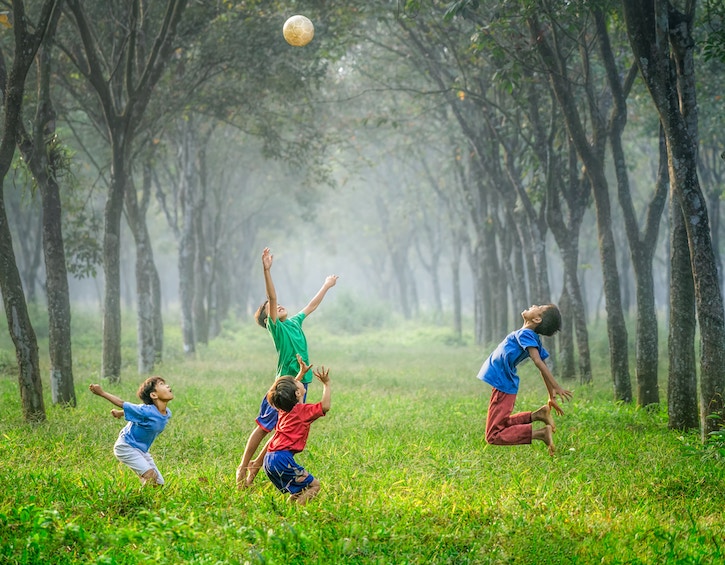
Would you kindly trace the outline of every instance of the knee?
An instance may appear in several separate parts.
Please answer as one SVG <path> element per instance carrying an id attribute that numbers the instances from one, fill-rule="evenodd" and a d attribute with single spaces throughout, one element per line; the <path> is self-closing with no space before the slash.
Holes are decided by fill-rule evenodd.
<path id="1" fill-rule="evenodd" d="M 320 482 L 315 478 L 305 489 L 296 494 L 289 497 L 289 502 L 298 504 L 302 505 L 306 504 L 309 500 L 315 497 L 319 493 L 320 489 Z"/>

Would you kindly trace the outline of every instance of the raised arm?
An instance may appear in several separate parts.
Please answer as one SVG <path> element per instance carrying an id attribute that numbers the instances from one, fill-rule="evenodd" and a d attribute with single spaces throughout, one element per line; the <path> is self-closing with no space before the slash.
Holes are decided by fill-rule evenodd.
<path id="1" fill-rule="evenodd" d="M 302 311 L 307 317 L 316 310 L 324 298 L 328 290 L 335 285 L 339 277 L 336 275 L 328 275 L 326 278 L 321 288 Z"/>
<path id="2" fill-rule="evenodd" d="M 268 318 L 275 322 L 277 321 L 278 316 L 277 307 L 278 305 L 276 292 L 271 274 L 271 268 L 273 260 L 273 256 L 269 248 L 265 248 L 262 255 L 262 259 L 266 292 L 268 303 Z"/>
<path id="3" fill-rule="evenodd" d="M 331 397 L 330 384 L 329 369 L 326 369 L 323 365 L 317 370 L 312 373 L 323 383 L 323 392 L 321 400 L 321 406 L 324 414 L 330 410 L 331 404 Z"/>
<path id="4" fill-rule="evenodd" d="M 106 399 L 119 408 L 123 408 L 124 401 L 118 397 L 103 390 L 99 384 L 90 384 L 89 388 L 91 392 Z"/>
<path id="5" fill-rule="evenodd" d="M 563 411 L 556 401 L 556 397 L 558 396 L 567 401 L 572 398 L 572 392 L 563 388 L 558 384 L 545 362 L 540 356 L 537 348 L 533 347 L 527 347 L 531 359 L 539 370 L 543 379 L 549 395 L 549 406 L 556 411 L 556 414 L 563 415 Z"/>

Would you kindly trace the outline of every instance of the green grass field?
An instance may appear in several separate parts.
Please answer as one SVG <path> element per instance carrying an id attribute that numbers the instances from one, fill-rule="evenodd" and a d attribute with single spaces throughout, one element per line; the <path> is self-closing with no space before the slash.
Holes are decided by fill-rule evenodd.
<path id="1" fill-rule="evenodd" d="M 699 447 L 697 434 L 683 436 L 666 428 L 666 414 L 614 403 L 606 367 L 599 363 L 593 387 L 564 383 L 576 393 L 557 422 L 557 455 L 549 458 L 544 445 L 497 447 L 485 445 L 483 428 L 490 389 L 474 377 L 487 350 L 470 345 L 451 345 L 447 329 L 406 326 L 350 336 L 324 331 L 312 321 L 307 327 L 312 362 L 332 368 L 332 411 L 312 426 L 307 448 L 297 459 L 323 483 L 320 495 L 304 507 L 289 506 L 261 472 L 252 490 L 237 493 L 233 476 L 263 394 L 272 381 L 275 361 L 271 339 L 249 321 L 200 350 L 196 360 L 185 362 L 174 328 L 168 330 L 166 361 L 157 371 L 174 386 L 173 419 L 151 449 L 168 484 L 162 489 L 142 489 L 133 473 L 114 459 L 111 448 L 123 423 L 110 417 L 111 404 L 87 391 L 90 383 L 97 382 L 101 356 L 96 322 L 75 320 L 74 369 L 79 407 L 67 410 L 51 406 L 48 381 L 44 373 L 48 422 L 33 427 L 22 422 L 13 351 L 4 335 L 0 352 L 0 564 L 96 563 L 101 564 L 428 564 L 721 563 L 725 561 L 725 465 Z M 546 401 L 545 388 L 531 363 L 523 367 L 517 409 L 535 409 Z M 125 371 L 120 385 L 105 388 L 131 402 L 141 377 L 136 374 L 133 335 L 124 346 Z M 312 383 L 308 400 L 319 400 L 321 385 Z"/>

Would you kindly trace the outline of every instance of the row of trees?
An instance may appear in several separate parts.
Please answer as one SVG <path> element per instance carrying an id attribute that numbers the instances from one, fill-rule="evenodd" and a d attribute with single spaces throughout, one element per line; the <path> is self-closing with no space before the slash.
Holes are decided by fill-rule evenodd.
<path id="1" fill-rule="evenodd" d="M 17 149 L 41 195 L 54 402 L 74 405 L 66 263 L 77 273 L 89 273 L 100 254 L 104 273 L 103 376 L 113 381 L 121 377 L 120 245 L 123 214 L 134 240 L 139 373 L 150 372 L 163 354 L 161 288 L 147 216 L 160 211 L 177 246 L 184 347 L 189 354 L 215 334 L 229 312 L 249 298 L 249 271 L 260 239 L 273 223 L 298 222 L 312 215 L 328 189 L 337 186 L 329 227 L 343 246 L 345 228 L 376 236 L 358 260 L 369 265 L 372 286 L 386 288 L 405 316 L 414 316 L 418 301 L 411 261 L 420 265 L 431 281 L 436 310 L 442 309 L 440 272 L 447 261 L 454 290 L 454 328 L 461 333 L 461 265 L 467 259 L 473 274 L 476 339 L 487 344 L 508 329 L 519 305 L 556 299 L 568 320 L 558 344 L 562 378 L 592 379 L 585 294 L 582 284 L 581 234 L 592 207 L 597 235 L 615 399 L 633 401 L 616 224 L 622 222 L 636 289 L 635 365 L 637 402 L 642 406 L 659 403 L 657 314 L 653 270 L 662 217 L 669 201 L 669 358 L 668 403 L 671 427 L 713 429 L 725 386 L 722 300 L 718 252 L 717 205 L 723 172 L 717 128 L 697 115 L 714 100 L 723 53 L 718 34 L 723 14 L 718 2 L 695 3 L 522 0 L 515 2 L 351 2 L 342 10 L 323 1 L 295 2 L 295 11 L 308 14 L 318 26 L 315 41 L 304 49 L 291 49 L 279 40 L 279 29 L 290 8 L 275 2 L 206 3 L 88 2 L 49 0 L 30 18 L 21 2 L 12 2 L 13 41 L 3 37 L 3 53 L 13 52 L 13 68 L 5 85 L 5 123 L 0 158 L 6 178 Z M 0 235 L 1 289 L 18 358 L 23 406 L 28 420 L 44 419 L 36 346 L 9 228 Z M 637 151 L 656 162 L 651 182 L 631 177 Z M 102 202 L 102 247 L 90 234 L 93 205 Z M 561 296 L 552 297 L 550 263 L 554 254 L 561 265 Z M 33 133 L 24 132 L 21 108 L 35 112 Z M 695 344 L 697 323 L 702 344 L 697 390 Z M 36 94 L 21 104 L 26 81 Z M 62 175 L 80 162 L 73 177 Z M 35 58 L 36 78 L 27 76 Z M 9 224 L 3 207 L 0 227 Z M 559 254 L 546 246 L 553 239 Z M 334 210 L 344 202 L 356 207 Z"/>

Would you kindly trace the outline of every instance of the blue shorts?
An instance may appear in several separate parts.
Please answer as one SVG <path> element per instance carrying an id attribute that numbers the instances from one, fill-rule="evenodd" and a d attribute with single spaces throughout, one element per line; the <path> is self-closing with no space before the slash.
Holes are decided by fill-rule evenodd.
<path id="1" fill-rule="evenodd" d="M 261 403 L 259 413 L 255 421 L 258 425 L 260 427 L 267 432 L 271 432 L 275 429 L 278 418 L 278 411 L 268 403 L 266 395 L 265 395 Z M 305 389 L 307 391 L 308 384 L 304 383 Z"/>
<path id="2" fill-rule="evenodd" d="M 299 493 L 310 485 L 315 478 L 294 460 L 294 454 L 290 451 L 277 451 L 275 452 L 268 452 L 265 456 L 263 464 L 265 472 L 277 489 L 284 493 L 288 493 L 292 495 Z"/>

